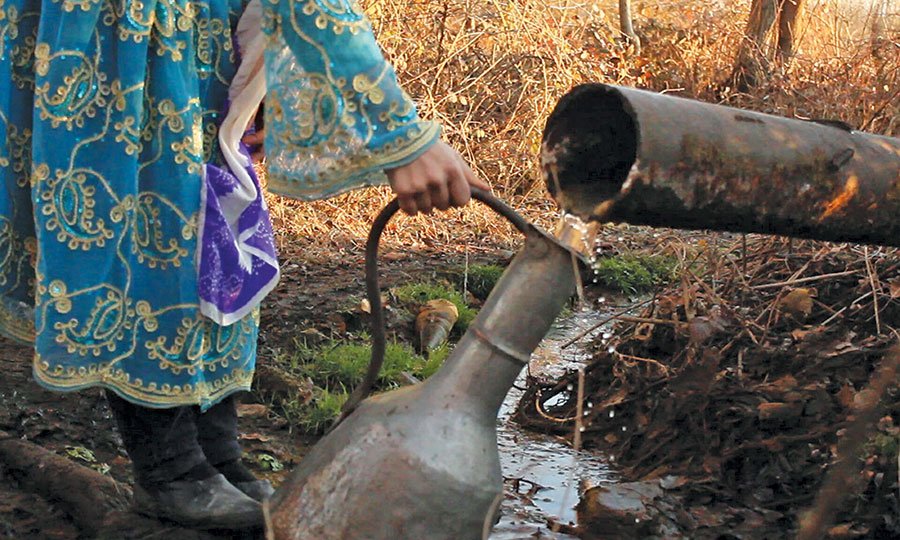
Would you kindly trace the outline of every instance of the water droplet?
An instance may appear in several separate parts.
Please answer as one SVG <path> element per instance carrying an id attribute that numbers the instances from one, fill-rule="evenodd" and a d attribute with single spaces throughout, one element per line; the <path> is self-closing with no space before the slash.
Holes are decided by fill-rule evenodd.
<path id="1" fill-rule="evenodd" d="M 617 239 L 618 242 L 624 242 L 624 237 L 620 236 Z"/>
<path id="2" fill-rule="evenodd" d="M 627 431 L 627 427 L 626 426 L 622 426 L 622 430 L 623 432 Z"/>
<path id="3" fill-rule="evenodd" d="M 568 391 L 572 391 L 574 388 L 573 384 L 568 384 L 566 388 Z"/>
<path id="4" fill-rule="evenodd" d="M 602 335 L 602 339 L 606 340 L 610 339 L 613 335 L 611 332 L 604 332 Z"/>
<path id="5" fill-rule="evenodd" d="M 615 346 L 609 346 L 607 350 L 608 353 L 611 354 L 615 353 L 616 349 L 615 350 Z"/>
<path id="6" fill-rule="evenodd" d="M 615 416 L 615 412 L 614 410 L 610 410 L 609 413 L 609 418 L 614 418 Z"/>
<path id="7" fill-rule="evenodd" d="M 597 303 L 605 303 L 606 300 L 605 297 L 599 297 L 601 298 L 597 299 Z"/>
<path id="8" fill-rule="evenodd" d="M 583 426 L 582 425 L 579 429 L 579 432 L 585 432 L 586 428 Z"/>
<path id="9" fill-rule="evenodd" d="M 640 519 L 639 518 L 635 518 L 635 523 L 637 523 L 635 524 L 640 523 Z"/>
<path id="10" fill-rule="evenodd" d="M 593 407 L 593 403 L 590 401 L 588 401 L 586 405 L 587 407 L 587 408 L 591 409 Z"/>

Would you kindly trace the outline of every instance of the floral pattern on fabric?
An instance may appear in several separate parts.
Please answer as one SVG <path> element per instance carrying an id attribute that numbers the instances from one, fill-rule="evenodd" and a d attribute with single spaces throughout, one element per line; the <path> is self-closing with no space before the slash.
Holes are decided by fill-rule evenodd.
<path id="1" fill-rule="evenodd" d="M 255 365 L 259 297 L 241 288 L 241 311 L 229 311 L 236 288 L 215 277 L 204 290 L 197 275 L 237 275 L 220 266 L 204 272 L 198 238 L 209 239 L 214 250 L 231 242 L 267 265 L 247 264 L 240 254 L 233 257 L 246 270 L 262 269 L 269 285 L 278 276 L 264 204 L 258 193 L 250 193 L 239 212 L 225 211 L 237 186 L 227 174 L 236 174 L 247 189 L 250 172 L 230 167 L 239 149 L 219 147 L 219 131 L 238 61 L 234 43 L 238 20 L 247 5 L 244 0 L 0 0 L 0 196 L 0 334 L 35 344 L 34 374 L 39 383 L 55 391 L 103 386 L 140 405 L 158 407 L 198 404 L 206 409 L 231 392 L 249 387 Z M 256 77 L 248 87 L 261 96 L 266 86 L 269 187 L 280 193 L 306 200 L 385 180 L 382 169 L 408 163 L 438 138 L 438 125 L 421 121 L 379 50 L 363 12 L 356 3 L 343 0 L 262 0 L 257 19 L 265 20 L 266 82 Z M 203 314 L 200 290 L 208 291 L 229 324 L 224 327 Z M 251 78 L 262 69 L 262 53 L 247 72 Z M 250 98 L 242 100 L 241 119 L 255 106 Z M 232 120 L 228 141 L 239 140 L 231 128 L 245 126 Z M 217 233 L 229 226 L 234 242 Z"/>
<path id="2" fill-rule="evenodd" d="M 248 388 L 254 370 L 258 311 L 225 328 L 200 315 L 196 266 L 197 220 L 205 163 L 217 163 L 217 127 L 236 63 L 231 33 L 243 6 L 239 0 L 190 1 L 186 0 L 0 0 L 0 74 L 0 173 L 5 190 L 0 200 L 0 325 L 6 335 L 35 343 L 34 374 L 42 385 L 59 391 L 102 385 L 139 404 L 156 407 L 191 404 L 207 407 L 232 391 Z"/>
<path id="3" fill-rule="evenodd" d="M 265 14 L 264 28 L 267 34 L 266 69 L 268 88 L 266 100 L 268 187 L 273 192 L 304 199 L 316 199 L 332 195 L 363 185 L 372 185 L 387 182 L 383 170 L 408 163 L 425 151 L 439 136 L 439 125 L 419 119 L 414 104 L 398 85 L 392 66 L 386 62 L 373 36 L 369 22 L 357 2 L 346 0 L 262 0 Z"/>

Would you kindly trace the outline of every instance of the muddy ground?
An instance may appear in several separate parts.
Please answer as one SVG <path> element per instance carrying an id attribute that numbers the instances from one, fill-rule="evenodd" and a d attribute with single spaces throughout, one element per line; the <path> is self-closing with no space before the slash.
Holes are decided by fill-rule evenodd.
<path id="1" fill-rule="evenodd" d="M 93 389 L 64 394 L 46 391 L 34 383 L 31 376 L 31 349 L 0 337 L 0 429 L 7 437 L 29 441 L 54 453 L 99 471 L 126 485 L 132 482 L 130 465 L 114 427 L 114 422 L 101 390 Z M 261 311 L 259 362 L 261 369 L 272 366 L 274 358 L 295 346 L 295 339 L 313 336 L 325 336 L 338 339 L 354 337 L 367 330 L 366 316 L 356 308 L 364 296 L 363 253 L 360 247 L 351 245 L 326 257 L 309 258 L 309 253 L 321 254 L 321 249 L 304 250 L 300 244 L 294 249 L 284 246 L 281 253 L 283 275 L 280 284 L 266 301 Z M 277 484 L 299 461 L 316 438 L 295 430 L 270 407 L 269 391 L 244 394 L 240 408 L 242 440 L 247 462 L 259 475 L 267 477 Z M 39 496 L 22 487 L 17 474 L 0 464 L 0 538 L 33 539 L 64 539 L 89 538 L 53 500 Z M 469 264 L 484 263 L 505 264 L 512 255 L 514 246 L 494 244 L 477 245 L 468 256 L 462 251 L 439 249 L 412 252 L 387 244 L 381 251 L 381 279 L 385 288 L 413 281 L 426 281 L 446 274 L 448 268 L 463 268 L 468 257 Z M 392 328 L 409 336 L 412 330 Z M 280 381 L 269 381 L 276 387 Z"/>
<path id="2" fill-rule="evenodd" d="M 624 488 L 612 494 L 615 502 L 650 504 L 655 521 L 653 532 L 640 522 L 623 529 L 619 521 L 614 536 L 599 534 L 608 510 L 585 498 L 578 515 L 592 521 L 581 525 L 549 522 L 549 526 L 586 538 L 692 537 L 689 531 L 701 522 L 704 538 L 788 538 L 796 528 L 796 518 L 782 505 L 772 510 L 772 486 L 743 493 L 714 478 L 718 473 L 708 455 L 709 437 L 685 436 L 681 446 L 660 431 L 659 422 L 693 422 L 675 426 L 680 433 L 709 433 L 707 409 L 723 410 L 729 403 L 700 392 L 704 406 L 678 417 L 671 412 L 697 406 L 698 391 L 688 392 L 689 400 L 659 410 L 660 396 L 678 396 L 672 389 L 660 394 L 662 376 L 640 359 L 649 353 L 628 342 L 633 326 L 611 340 L 634 358 L 625 362 L 611 358 L 606 335 L 586 345 L 594 347 L 593 361 L 587 363 L 589 391 L 596 394 L 594 439 L 588 438 L 589 450 L 615 463 Z M 0 430 L 9 438 L 27 440 L 55 454 L 103 473 L 126 486 L 132 482 L 128 464 L 100 390 L 61 394 L 44 391 L 30 380 L 30 349 L 0 339 Z M 262 371 L 299 340 L 316 336 L 357 339 L 367 328 L 366 316 L 358 307 L 363 297 L 362 249 L 357 243 L 323 257 L 322 250 L 308 250 L 299 242 L 294 249 L 282 247 L 283 279 L 261 310 L 260 363 Z M 241 427 L 247 460 L 257 473 L 278 482 L 296 465 L 316 438 L 301 433 L 276 413 L 266 389 L 243 396 Z M 772 380 L 765 377 L 767 362 L 782 362 L 777 372 L 783 384 L 790 349 L 786 343 L 766 355 L 742 358 L 741 369 L 759 376 L 759 385 L 741 384 L 739 398 L 729 410 L 747 410 L 749 431 L 763 417 L 762 448 L 783 429 L 807 422 L 805 430 L 821 430 L 818 455 L 837 444 L 841 429 L 846 429 L 847 416 L 821 415 L 810 418 L 795 406 L 772 412 L 791 415 L 786 419 L 762 416 L 770 411 L 759 403 L 795 403 L 773 395 Z M 35 495 L 18 473 L 0 465 L 0 538 L 89 538 L 95 536 L 85 531 L 53 498 Z M 469 263 L 506 264 L 517 246 L 487 240 L 465 252 L 458 246 L 441 246 L 413 251 L 388 243 L 381 258 L 383 289 L 409 282 L 440 280 Z M 598 244 L 606 253 L 658 247 L 665 242 L 694 247 L 712 245 L 705 235 L 627 227 L 605 231 Z M 667 350 L 674 362 L 667 369 L 685 375 L 674 382 L 699 380 L 691 369 L 705 365 L 693 355 L 680 357 L 675 343 L 686 336 L 658 332 L 639 343 L 654 343 L 654 358 L 664 363 Z M 663 470 L 645 470 L 640 467 L 642 442 L 622 434 L 648 427 L 666 448 Z M 868 368 L 834 384 L 834 400 L 853 400 L 846 389 L 861 390 L 877 359 L 873 351 Z M 778 478 L 791 468 L 773 470 L 769 460 L 742 459 L 741 478 Z M 867 471 L 878 476 L 879 493 L 894 493 L 896 468 L 870 466 Z M 550 388 L 570 389 L 577 379 L 571 374 L 559 380 L 533 380 L 529 399 Z M 845 528 L 832 533 L 835 538 L 872 537 L 873 528 L 844 517 Z M 798 485 L 793 504 L 798 508 L 809 505 L 820 483 Z M 572 425 L 547 426 L 533 421 L 529 425 L 571 443 Z M 600 424 L 599 417 L 613 418 L 606 404 L 629 399 L 637 408 L 616 408 L 620 416 Z M 690 504 L 664 494 L 694 484 Z M 412 329 L 396 327 L 403 321 L 389 319 L 390 331 L 400 339 L 411 339 Z M 586 284 L 591 302 L 608 293 L 588 279 Z M 819 335 L 808 325 L 799 325 L 798 341 Z M 900 290 L 891 276 L 883 276 L 888 297 Z M 881 265 L 896 273 L 896 253 L 891 251 Z M 615 300 L 620 306 L 648 298 L 624 295 Z M 829 322 L 829 336 L 841 334 L 838 319 Z M 658 321 L 672 316 L 648 311 L 641 316 Z M 563 417 L 571 412 L 564 406 L 547 412 Z M 160 531 L 172 540 L 183 537 L 173 529 Z M 791 248 L 784 242 L 772 248 L 776 254 Z M 535 528 L 521 538 L 546 535 Z M 721 382 L 734 375 L 723 365 Z M 716 242 L 735 242 L 738 237 L 716 237 Z M 741 449 L 741 439 L 721 442 Z M 703 513 L 702 508 L 716 506 L 718 513 Z M 819 457 L 824 478 L 828 460 Z M 615 382 L 615 397 L 604 390 Z M 581 486 L 595 497 L 606 494 Z M 827 299 L 828 310 L 836 306 L 834 299 Z M 278 382 L 264 379 L 264 385 L 277 386 Z M 633 513 L 624 512 L 625 519 L 633 520 Z M 543 496 L 538 488 L 529 496 Z M 714 319 L 713 330 L 722 332 Z M 894 319 L 882 323 L 897 326 Z"/>

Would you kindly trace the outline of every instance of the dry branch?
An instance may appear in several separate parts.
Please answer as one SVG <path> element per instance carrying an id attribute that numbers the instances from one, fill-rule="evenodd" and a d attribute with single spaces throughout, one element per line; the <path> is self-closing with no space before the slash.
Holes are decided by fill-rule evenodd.
<path id="1" fill-rule="evenodd" d="M 753 236 L 741 250 L 708 250 L 708 272 L 698 278 L 690 271 L 661 291 L 635 317 L 616 313 L 617 324 L 611 332 L 594 338 L 595 357 L 585 368 L 585 399 L 593 405 L 584 420 L 583 442 L 613 455 L 628 481 L 639 482 L 668 475 L 691 479 L 681 492 L 691 501 L 707 490 L 724 504 L 723 521 L 729 512 L 758 512 L 760 508 L 782 515 L 780 534 L 797 525 L 797 505 L 810 503 L 820 486 L 823 468 L 850 454 L 834 445 L 852 429 L 858 412 L 853 405 L 876 388 L 887 410 L 879 425 L 879 440 L 900 435 L 900 398 L 895 390 L 883 392 L 884 384 L 897 383 L 894 375 L 881 375 L 882 386 L 862 390 L 877 362 L 896 338 L 878 330 L 900 317 L 900 303 L 878 279 L 892 280 L 898 270 L 897 250 L 887 249 L 875 254 L 863 247 L 796 241 L 789 255 L 773 249 L 773 239 Z M 866 446 L 865 478 L 874 479 L 859 496 L 867 503 L 824 513 L 847 523 L 890 538 L 897 528 L 882 517 L 890 514 L 897 458 L 886 446 Z M 576 373 L 570 373 L 551 383 L 531 380 L 515 418 L 524 425 L 569 438 L 579 405 L 571 390 L 576 383 Z M 815 282 L 816 288 L 809 310 L 793 310 L 785 298 L 799 290 L 794 286 Z M 701 503 L 693 516 L 700 519 L 716 510 Z M 742 493 L 764 493 L 765 501 L 742 498 Z M 869 440 L 862 435 L 850 437 L 859 445 Z M 744 523 L 740 517 L 717 531 Z M 748 261 L 746 272 L 740 268 L 741 259 Z M 681 258 L 691 259 L 687 249 Z"/>
<path id="2" fill-rule="evenodd" d="M 95 535 L 103 528 L 104 521 L 111 512 L 126 509 L 130 503 L 131 489 L 89 468 L 79 465 L 64 457 L 55 454 L 33 443 L 15 438 L 4 432 L 0 432 L 0 465 L 24 487 L 59 505 L 70 516 L 80 529 Z"/>
<path id="3" fill-rule="evenodd" d="M 888 388 L 896 383 L 900 364 L 900 347 L 895 347 L 885 355 L 883 362 L 873 374 L 865 390 L 859 394 L 862 398 L 855 408 L 855 417 L 838 444 L 838 462 L 828 473 L 823 486 L 818 493 L 812 509 L 803 516 L 800 530 L 797 536 L 797 540 L 815 540 L 824 537 L 826 529 L 832 521 L 835 512 L 848 493 L 848 486 L 854 485 L 854 475 L 859 469 L 858 458 L 878 417 L 882 402 Z"/>
<path id="4" fill-rule="evenodd" d="M 21 487 L 39 495 L 53 503 L 70 516 L 77 527 L 91 538 L 102 540 L 147 540 L 154 539 L 177 540 L 213 540 L 225 537 L 235 540 L 257 540 L 259 532 L 205 532 L 181 527 L 137 514 L 130 510 L 132 491 L 130 487 L 28 441 L 16 438 L 5 432 L 0 431 L 0 467 L 18 482 Z"/>

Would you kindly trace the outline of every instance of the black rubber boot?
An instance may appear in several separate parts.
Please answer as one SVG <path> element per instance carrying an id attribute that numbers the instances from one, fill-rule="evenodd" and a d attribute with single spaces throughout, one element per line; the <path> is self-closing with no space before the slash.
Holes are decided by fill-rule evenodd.
<path id="1" fill-rule="evenodd" d="M 199 443 L 208 461 L 232 484 L 248 496 L 261 502 L 268 498 L 275 492 L 269 481 L 257 479 L 242 462 L 242 451 L 239 445 L 238 417 L 236 407 L 236 399 L 231 394 L 205 412 L 195 417 Z"/>
<path id="2" fill-rule="evenodd" d="M 196 421 L 198 408 L 188 406 L 163 409 L 151 409 L 133 404 L 111 392 L 107 392 L 107 397 L 118 424 L 125 448 L 133 462 L 135 474 L 135 510 L 151 516 L 171 520 L 187 527 L 210 529 L 240 529 L 261 527 L 263 522 L 261 505 L 228 482 L 207 460 L 199 443 Z"/>
<path id="3" fill-rule="evenodd" d="M 176 480 L 159 486 L 155 491 L 149 491 L 136 485 L 134 499 L 135 510 L 143 514 L 173 521 L 184 526 L 201 529 L 248 529 L 262 527 L 264 521 L 261 505 L 227 481 L 222 474 L 218 473 L 204 480 Z"/>

